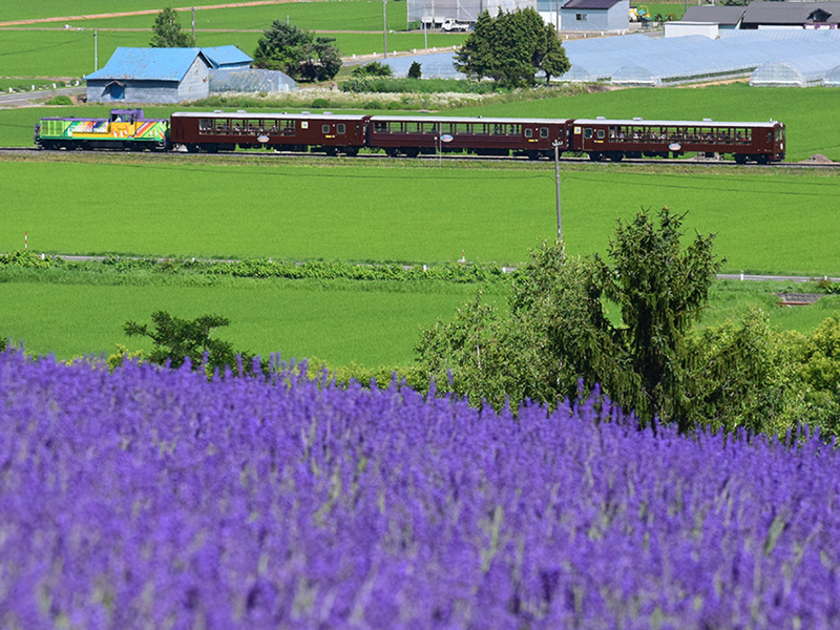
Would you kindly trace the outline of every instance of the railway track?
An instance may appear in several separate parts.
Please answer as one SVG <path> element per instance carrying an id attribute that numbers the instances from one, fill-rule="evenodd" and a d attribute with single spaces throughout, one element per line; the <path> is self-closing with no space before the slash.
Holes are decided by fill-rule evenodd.
<path id="1" fill-rule="evenodd" d="M 687 158 L 683 159 L 653 158 L 649 159 L 624 159 L 619 164 L 636 165 L 718 166 L 728 167 L 743 166 L 747 168 L 777 168 L 815 170 L 834 170 L 840 168 L 840 162 L 783 162 L 764 165 L 754 164 L 739 165 L 731 160 Z M 142 155 L 152 157 L 178 155 L 188 159 L 212 155 L 232 157 L 273 157 L 279 159 L 328 159 L 324 153 L 313 153 L 270 151 L 220 151 L 216 153 L 196 153 L 192 154 L 180 150 L 159 153 L 106 150 L 102 151 L 79 151 L 78 154 L 95 153 Z M 450 153 L 421 155 L 415 158 L 402 157 L 393 159 L 382 152 L 377 153 L 360 153 L 357 157 L 344 159 L 364 160 L 437 161 L 456 162 L 460 161 L 473 162 L 532 162 L 525 156 L 488 156 Z M 75 153 L 72 151 L 57 151 L 43 150 L 33 147 L 0 147 L 0 155 L 54 154 Z M 606 167 L 615 163 L 608 161 L 594 162 L 585 157 L 562 156 L 559 160 L 561 164 L 591 164 Z M 532 163 L 553 163 L 553 160 L 542 159 Z"/>

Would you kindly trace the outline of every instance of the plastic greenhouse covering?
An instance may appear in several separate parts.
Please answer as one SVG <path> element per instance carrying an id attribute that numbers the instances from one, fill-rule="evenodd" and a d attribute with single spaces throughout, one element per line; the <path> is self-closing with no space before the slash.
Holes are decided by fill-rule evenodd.
<path id="1" fill-rule="evenodd" d="M 838 65 L 829 72 L 826 75 L 823 81 L 823 85 L 827 87 L 840 87 L 840 65 Z"/>
<path id="2" fill-rule="evenodd" d="M 281 72 L 268 70 L 236 68 L 232 69 L 210 69 L 210 92 L 216 93 L 221 92 L 285 92 L 298 89 L 297 83 L 287 75 Z"/>
<path id="3" fill-rule="evenodd" d="M 776 85 L 809 86 L 823 84 L 824 79 L 840 64 L 840 30 L 781 30 L 769 29 L 748 31 L 721 31 L 720 39 L 712 39 L 699 35 L 655 39 L 639 34 L 563 41 L 572 67 L 561 79 L 568 81 L 601 81 L 627 85 L 671 85 L 709 79 L 755 76 L 760 67 L 761 73 L 751 81 L 753 85 Z M 404 76 L 413 60 L 421 63 L 424 77 L 440 77 L 463 78 L 452 66 L 453 54 L 447 53 L 428 56 L 419 55 L 385 60 L 391 66 L 396 76 Z M 763 76 L 770 76 L 772 83 L 755 82 Z M 835 73 L 832 85 L 836 85 L 838 80 Z"/>

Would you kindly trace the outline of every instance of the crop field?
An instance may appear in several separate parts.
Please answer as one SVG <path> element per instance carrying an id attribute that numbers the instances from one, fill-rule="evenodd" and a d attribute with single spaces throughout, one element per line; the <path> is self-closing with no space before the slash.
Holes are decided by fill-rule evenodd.
<path id="1" fill-rule="evenodd" d="M 8 282 L 0 278 L 0 332 L 14 341 L 22 341 L 28 353 L 53 354 L 60 358 L 114 353 L 119 342 L 131 349 L 151 350 L 149 340 L 125 337 L 122 327 L 126 321 L 149 322 L 151 313 L 161 309 L 179 317 L 190 319 L 212 313 L 229 318 L 232 325 L 217 332 L 218 337 L 264 356 L 279 352 L 284 358 L 317 358 L 338 366 L 354 363 L 371 367 L 411 365 L 421 326 L 428 329 L 440 316 L 450 314 L 474 293 L 474 287 L 454 286 L 399 288 L 380 287 L 370 290 L 348 283 L 318 284 L 300 281 L 238 281 L 215 286 L 155 285 L 110 285 L 56 284 L 49 282 Z"/>
<path id="2" fill-rule="evenodd" d="M 5 202 L 0 210 L 0 252 L 21 248 L 24 231 L 34 251 L 164 256 L 399 261 L 431 264 L 459 259 L 464 252 L 470 262 L 516 264 L 525 259 L 527 249 L 556 235 L 556 204 L 553 167 L 550 163 L 501 165 L 438 164 L 435 160 L 375 163 L 344 160 L 213 159 L 181 155 L 134 159 L 118 156 L 59 154 L 24 160 L 0 160 Z M 687 213 L 686 228 L 717 234 L 717 252 L 726 259 L 725 272 L 840 274 L 840 251 L 834 245 L 838 201 L 836 176 L 819 172 L 782 172 L 742 168 L 648 168 L 583 164 L 566 167 L 562 175 L 563 228 L 568 251 L 574 255 L 603 251 L 618 218 L 628 218 L 641 208 L 669 207 Z"/>
<path id="3" fill-rule="evenodd" d="M 8 76 L 25 77 L 81 77 L 94 72 L 94 32 L 90 30 L 81 31 L 73 30 L 4 30 L 0 39 L 0 53 L 9 65 L 4 67 L 3 74 Z M 146 47 L 151 39 L 151 29 L 143 31 L 98 31 L 98 50 L 99 68 L 103 67 L 117 47 Z M 381 33 L 334 33 L 326 35 L 335 37 L 341 55 L 369 55 L 375 52 L 382 55 L 383 37 Z M 198 45 L 209 47 L 227 45 L 235 45 L 248 54 L 253 54 L 262 32 L 206 32 L 197 34 Z M 421 32 L 393 33 L 388 35 L 389 50 L 407 51 L 424 48 L 424 36 Z M 453 46 L 461 43 L 465 36 L 435 33 L 428 36 L 428 48 Z"/>
<path id="4" fill-rule="evenodd" d="M 266 628 L 389 628 L 396 619 L 410 628 L 775 628 L 834 628 L 839 624 L 837 571 L 840 524 L 836 503 L 840 453 L 814 435 L 800 434 L 795 445 L 762 436 L 696 434 L 682 437 L 673 425 L 644 429 L 605 400 L 582 400 L 551 413 L 536 405 L 522 408 L 518 417 L 393 386 L 385 390 L 321 386 L 281 369 L 270 379 L 218 379 L 209 384 L 203 374 L 130 365 L 112 374 L 82 363 L 69 366 L 0 353 L 0 453 L 3 457 L 0 588 L 8 595 L 0 621 L 5 628 Z"/>
<path id="5" fill-rule="evenodd" d="M 322 31 L 383 31 L 383 13 L 381 0 L 374 1 L 362 0 L 342 0 L 340 1 L 294 2 L 263 5 L 213 9 L 197 8 L 195 12 L 196 32 L 200 34 L 206 29 L 243 30 L 265 30 L 274 20 L 287 21 L 307 30 Z M 66 21 L 73 27 L 119 29 L 151 29 L 155 14 Z M 405 2 L 388 2 L 386 10 L 389 30 L 405 30 L 407 26 L 407 10 Z M 185 31 L 190 31 L 192 16 L 190 11 L 178 12 L 180 24 Z"/>

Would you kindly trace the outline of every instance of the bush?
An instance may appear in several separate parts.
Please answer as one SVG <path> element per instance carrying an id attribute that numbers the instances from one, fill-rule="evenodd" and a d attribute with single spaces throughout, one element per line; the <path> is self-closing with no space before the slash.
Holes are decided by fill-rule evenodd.
<path id="1" fill-rule="evenodd" d="M 72 100 L 69 96 L 63 95 L 59 95 L 50 100 L 45 103 L 45 105 L 58 106 L 69 106 L 73 104 Z"/>
<path id="2" fill-rule="evenodd" d="M 373 61 L 362 66 L 358 66 L 352 70 L 351 75 L 355 77 L 392 77 L 392 70 L 390 66 L 377 61 Z"/>
<path id="3" fill-rule="evenodd" d="M 422 73 L 421 68 L 421 64 L 414 60 L 411 65 L 408 72 L 408 78 L 413 79 L 421 79 Z"/>
<path id="4" fill-rule="evenodd" d="M 376 110 L 383 109 L 383 104 L 377 101 L 367 101 L 363 106 L 364 109 L 371 109 Z"/>
<path id="5" fill-rule="evenodd" d="M 326 99 L 322 98 L 318 98 L 312 101 L 312 108 L 319 109 L 324 109 L 330 107 L 330 101 Z"/>

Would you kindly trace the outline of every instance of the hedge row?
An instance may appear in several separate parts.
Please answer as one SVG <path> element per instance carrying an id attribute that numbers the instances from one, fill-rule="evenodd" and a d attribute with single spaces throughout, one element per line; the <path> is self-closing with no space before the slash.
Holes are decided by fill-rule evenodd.
<path id="1" fill-rule="evenodd" d="M 506 278 L 506 272 L 499 266 L 451 263 L 435 266 L 325 261 L 313 261 L 301 262 L 259 259 L 219 261 L 214 260 L 131 258 L 109 256 L 102 259 L 82 261 L 67 261 L 59 256 L 39 255 L 24 251 L 0 255 L 0 268 L 77 269 L 89 272 L 131 274 L 139 272 L 167 274 L 193 274 L 252 278 L 323 279 L 344 279 L 364 281 L 401 281 L 434 280 L 461 283 L 482 283 L 500 281 Z"/>

